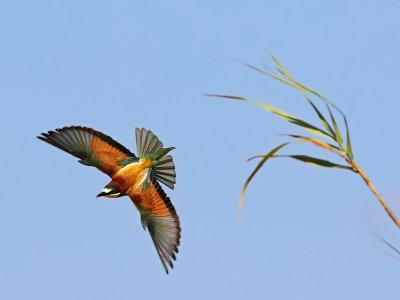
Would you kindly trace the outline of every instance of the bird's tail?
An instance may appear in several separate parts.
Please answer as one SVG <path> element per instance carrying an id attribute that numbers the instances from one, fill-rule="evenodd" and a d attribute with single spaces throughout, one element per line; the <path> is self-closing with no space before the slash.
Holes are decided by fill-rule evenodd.
<path id="1" fill-rule="evenodd" d="M 163 144 L 158 138 L 158 137 L 149 130 L 136 128 L 136 136 L 137 152 L 139 157 L 144 158 L 150 158 L 154 164 L 151 170 L 151 175 L 155 177 L 156 179 L 170 188 L 173 189 L 176 181 L 176 176 L 175 167 L 172 156 L 167 154 L 175 147 L 163 148 Z"/>

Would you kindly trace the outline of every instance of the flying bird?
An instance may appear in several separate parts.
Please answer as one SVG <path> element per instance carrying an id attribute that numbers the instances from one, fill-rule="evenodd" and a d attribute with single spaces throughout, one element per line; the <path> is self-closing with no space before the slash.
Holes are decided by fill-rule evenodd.
<path id="1" fill-rule="evenodd" d="M 159 183 L 160 182 L 173 190 L 176 179 L 175 167 L 172 156 L 168 154 L 175 147 L 163 148 L 163 143 L 150 130 L 136 128 L 137 156 L 126 148 L 108 136 L 91 128 L 78 126 L 70 126 L 43 133 L 38 138 L 77 157 L 81 164 L 95 167 L 111 177 L 110 181 L 97 196 L 112 198 L 124 196 L 129 196 L 140 214 L 143 228 L 148 230 L 167 275 L 168 273 L 168 265 L 173 268 L 172 260 L 176 260 L 176 254 L 180 243 L 181 231 L 179 218 L 172 203 L 163 190 Z"/>

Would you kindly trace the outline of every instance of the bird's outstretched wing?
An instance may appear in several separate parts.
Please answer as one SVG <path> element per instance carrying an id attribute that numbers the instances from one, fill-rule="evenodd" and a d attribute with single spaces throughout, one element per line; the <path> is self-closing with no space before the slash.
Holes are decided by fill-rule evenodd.
<path id="1" fill-rule="evenodd" d="M 180 243 L 181 229 L 179 219 L 174 207 L 156 179 L 152 175 L 150 187 L 142 190 L 140 196 L 131 197 L 132 201 L 138 209 L 141 215 L 141 219 L 144 229 L 148 229 L 152 239 L 166 272 L 168 273 L 168 264 L 172 269 L 173 267 L 172 259 L 176 260 L 175 254 L 178 253 L 178 247 Z"/>
<path id="2" fill-rule="evenodd" d="M 40 136 L 38 138 L 79 158 L 79 162 L 85 165 L 93 166 L 112 177 L 121 167 L 122 169 L 121 161 L 125 160 L 128 158 L 135 158 L 136 156 L 123 146 L 108 136 L 100 132 L 90 128 L 78 126 L 71 126 L 69 127 L 65 127 L 44 133 Z"/>

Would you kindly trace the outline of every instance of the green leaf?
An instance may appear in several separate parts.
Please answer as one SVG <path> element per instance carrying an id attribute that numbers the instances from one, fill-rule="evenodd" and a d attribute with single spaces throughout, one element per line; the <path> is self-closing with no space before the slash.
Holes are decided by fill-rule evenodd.
<path id="1" fill-rule="evenodd" d="M 250 64 L 244 62 L 240 62 L 244 65 L 250 68 L 263 74 L 271 77 L 288 85 L 300 90 L 304 89 L 303 87 L 296 82 L 294 81 L 292 81 L 286 78 L 273 73 L 267 70 L 262 69 Z"/>
<path id="2" fill-rule="evenodd" d="M 321 122 L 328 131 L 329 131 L 334 137 L 335 133 L 328 122 L 322 114 L 314 104 L 309 98 L 307 95 L 304 95 L 308 101 L 310 105 L 311 105 L 318 116 Z"/>
<path id="3" fill-rule="evenodd" d="M 253 102 L 262 108 L 273 113 L 286 120 L 294 124 L 302 127 L 312 133 L 329 139 L 336 142 L 334 136 L 321 129 L 306 122 L 287 113 L 271 105 L 261 102 L 257 101 L 253 101 L 249 99 L 242 97 L 226 95 L 214 94 L 206 94 L 206 96 L 211 96 L 215 97 L 231 99 L 238 100 Z"/>
<path id="4" fill-rule="evenodd" d="M 278 68 L 278 70 L 285 76 L 280 76 L 274 73 L 267 70 L 262 69 L 255 66 L 242 61 L 238 61 L 248 67 L 263 74 L 273 78 L 299 90 L 305 97 L 307 92 L 317 97 L 324 102 L 329 105 L 336 109 L 342 116 L 345 116 L 343 112 L 332 102 L 328 98 L 314 90 L 296 81 L 277 59 L 277 58 L 270 53 L 269 54 L 274 61 Z"/>
<path id="5" fill-rule="evenodd" d="M 343 115 L 342 111 L 327 98 L 321 94 L 313 90 L 302 84 L 301 84 L 294 80 L 294 79 L 276 58 L 270 53 L 271 58 L 272 58 L 278 67 L 278 68 L 290 81 L 294 83 L 292 86 L 298 88 L 299 90 L 308 92 L 316 96 L 326 103 L 331 105 L 336 109 Z"/>
<path id="6" fill-rule="evenodd" d="M 246 181 L 243 187 L 240 198 L 238 213 L 238 217 L 240 214 L 240 213 L 242 206 L 245 193 L 248 185 L 252 179 L 259 170 L 269 158 L 273 157 L 274 154 L 278 151 L 285 146 L 289 144 L 289 142 L 286 142 L 276 147 L 263 157 L 263 158 L 258 164 Z"/>
<path id="7" fill-rule="evenodd" d="M 327 106 L 331 119 L 335 132 L 335 136 L 337 143 L 338 141 L 339 146 L 343 148 L 343 139 L 338 126 L 332 113 L 331 110 L 328 105 Z"/>
<path id="8" fill-rule="evenodd" d="M 327 104 L 331 105 L 333 107 L 344 116 L 344 114 L 335 104 L 331 102 L 328 98 L 312 89 L 296 81 L 283 66 L 278 60 L 277 58 L 270 53 L 269 54 L 274 61 L 278 68 L 280 72 L 282 72 L 288 80 L 286 80 L 279 76 L 270 72 L 262 72 L 265 74 L 274 78 L 295 88 L 296 88 L 302 92 L 304 96 L 306 96 L 305 92 L 312 94 L 320 99 Z M 250 67 L 255 68 L 249 65 Z"/>
<path id="9" fill-rule="evenodd" d="M 275 57 L 275 56 L 270 53 L 271 58 L 273 59 L 275 63 L 278 67 L 278 68 L 290 81 L 295 82 L 297 82 L 294 79 L 282 65 Z"/>
<path id="10" fill-rule="evenodd" d="M 287 113 L 283 111 L 268 104 L 261 102 L 256 102 L 257 105 L 266 110 L 271 112 L 288 121 L 294 124 L 302 127 L 308 131 L 312 133 L 329 139 L 335 141 L 335 140 L 330 134 L 323 130 L 306 122 Z"/>
<path id="11" fill-rule="evenodd" d="M 352 149 L 350 136 L 349 129 L 346 117 L 344 115 L 344 121 L 346 128 L 346 140 L 347 152 L 348 156 L 352 161 L 354 158 L 354 157 Z"/>
<path id="12" fill-rule="evenodd" d="M 289 157 L 306 163 L 322 167 L 326 167 L 346 169 L 350 170 L 354 172 L 356 171 L 352 168 L 352 167 L 344 165 L 334 163 L 326 160 L 308 156 L 306 155 L 281 155 L 277 157 Z"/>
<path id="13" fill-rule="evenodd" d="M 343 112 L 332 102 L 326 97 L 323 95 L 319 93 L 314 90 L 311 89 L 306 86 L 299 83 L 297 83 L 301 88 L 301 89 L 306 91 L 314 95 L 320 99 L 328 105 L 330 105 L 334 108 L 343 116 L 345 116 Z"/>

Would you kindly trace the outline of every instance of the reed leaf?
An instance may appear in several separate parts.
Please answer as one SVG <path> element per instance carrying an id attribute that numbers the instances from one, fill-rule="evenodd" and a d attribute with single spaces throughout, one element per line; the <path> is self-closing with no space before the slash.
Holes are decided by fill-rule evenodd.
<path id="1" fill-rule="evenodd" d="M 317 115 L 320 121 L 323 125 L 332 135 L 333 136 L 335 136 L 335 132 L 334 131 L 330 125 L 329 123 L 318 109 L 315 104 L 311 101 L 307 95 L 304 95 L 308 101 L 308 102 L 312 107 Z"/>
<path id="2" fill-rule="evenodd" d="M 230 99 L 252 102 L 256 104 L 260 107 L 276 115 L 289 122 L 299 126 L 312 133 L 321 136 L 330 140 L 335 141 L 334 136 L 323 130 L 286 112 L 266 103 L 258 101 L 254 101 L 247 98 L 235 96 L 216 94 L 206 94 L 206 96 L 211 96 Z M 322 115 L 321 116 L 323 119 Z M 329 124 L 328 125 L 329 128 Z"/>
<path id="3" fill-rule="evenodd" d="M 353 160 L 354 158 L 351 142 L 349 129 L 346 116 L 345 118 L 344 116 L 344 121 L 346 128 L 346 146 L 347 154 L 350 160 Z"/>
<path id="4" fill-rule="evenodd" d="M 271 105 L 261 102 L 256 102 L 257 105 L 266 110 L 292 123 L 301 127 L 312 133 L 326 138 L 335 141 L 334 137 L 325 131 L 313 125 L 309 124 L 309 123 L 291 115 Z"/>
<path id="5" fill-rule="evenodd" d="M 258 164 L 246 181 L 243 187 L 240 198 L 238 213 L 238 218 L 240 215 L 241 209 L 243 204 L 244 196 L 247 188 L 249 184 L 255 175 L 259 170 L 265 163 L 268 159 L 274 156 L 274 154 L 282 148 L 289 144 L 289 142 L 288 142 L 281 144 L 273 149 L 267 154 L 266 154 Z"/>
<path id="6" fill-rule="evenodd" d="M 351 161 L 347 159 L 347 158 L 344 151 L 335 146 L 324 142 L 314 138 L 310 137 L 295 135 L 290 134 L 289 136 L 296 139 L 300 139 L 301 140 L 312 144 L 318 147 L 322 148 L 338 155 L 351 165 Z"/>
<path id="7" fill-rule="evenodd" d="M 327 106 L 327 108 L 329 112 L 331 119 L 335 132 L 335 138 L 340 147 L 344 148 L 343 145 L 343 139 L 340 131 L 335 119 L 329 106 Z"/>
<path id="8" fill-rule="evenodd" d="M 306 163 L 322 167 L 338 168 L 350 170 L 355 172 L 355 171 L 352 167 L 335 163 L 334 163 L 330 161 L 313 157 L 305 155 L 280 155 L 276 157 L 289 157 Z"/>
<path id="9" fill-rule="evenodd" d="M 350 170 L 359 174 L 374 195 L 378 200 L 388 215 L 397 226 L 400 227 L 400 221 L 377 191 L 364 171 L 358 165 L 354 160 L 348 123 L 346 117 L 342 111 L 326 97 L 312 89 L 297 82 L 276 58 L 271 53 L 270 55 L 277 67 L 279 75 L 243 62 L 242 63 L 250 68 L 284 83 L 299 90 L 312 107 L 326 131 L 289 114 L 277 108 L 263 102 L 253 101 L 243 97 L 220 95 L 208 95 L 219 97 L 252 102 L 264 109 L 312 133 L 331 140 L 337 145 L 327 143 L 316 138 L 291 134 L 289 136 L 300 142 L 300 141 L 310 143 L 316 146 L 338 155 L 348 164 L 348 166 L 334 163 L 330 161 L 305 155 L 275 155 L 276 152 L 289 143 L 285 143 L 276 147 L 264 156 L 258 155 L 254 157 L 261 157 L 262 159 L 246 181 L 243 187 L 240 199 L 238 215 L 240 214 L 246 189 L 248 185 L 254 176 L 269 158 L 274 157 L 290 157 L 297 160 L 322 167 L 331 167 Z M 315 96 L 321 100 L 326 104 L 329 113 L 331 125 L 317 107 L 311 100 L 308 94 Z M 346 129 L 346 145 L 344 145 L 343 136 L 332 112 L 331 107 L 342 115 Z M 392 245 L 382 239 L 388 246 L 397 251 Z"/>

